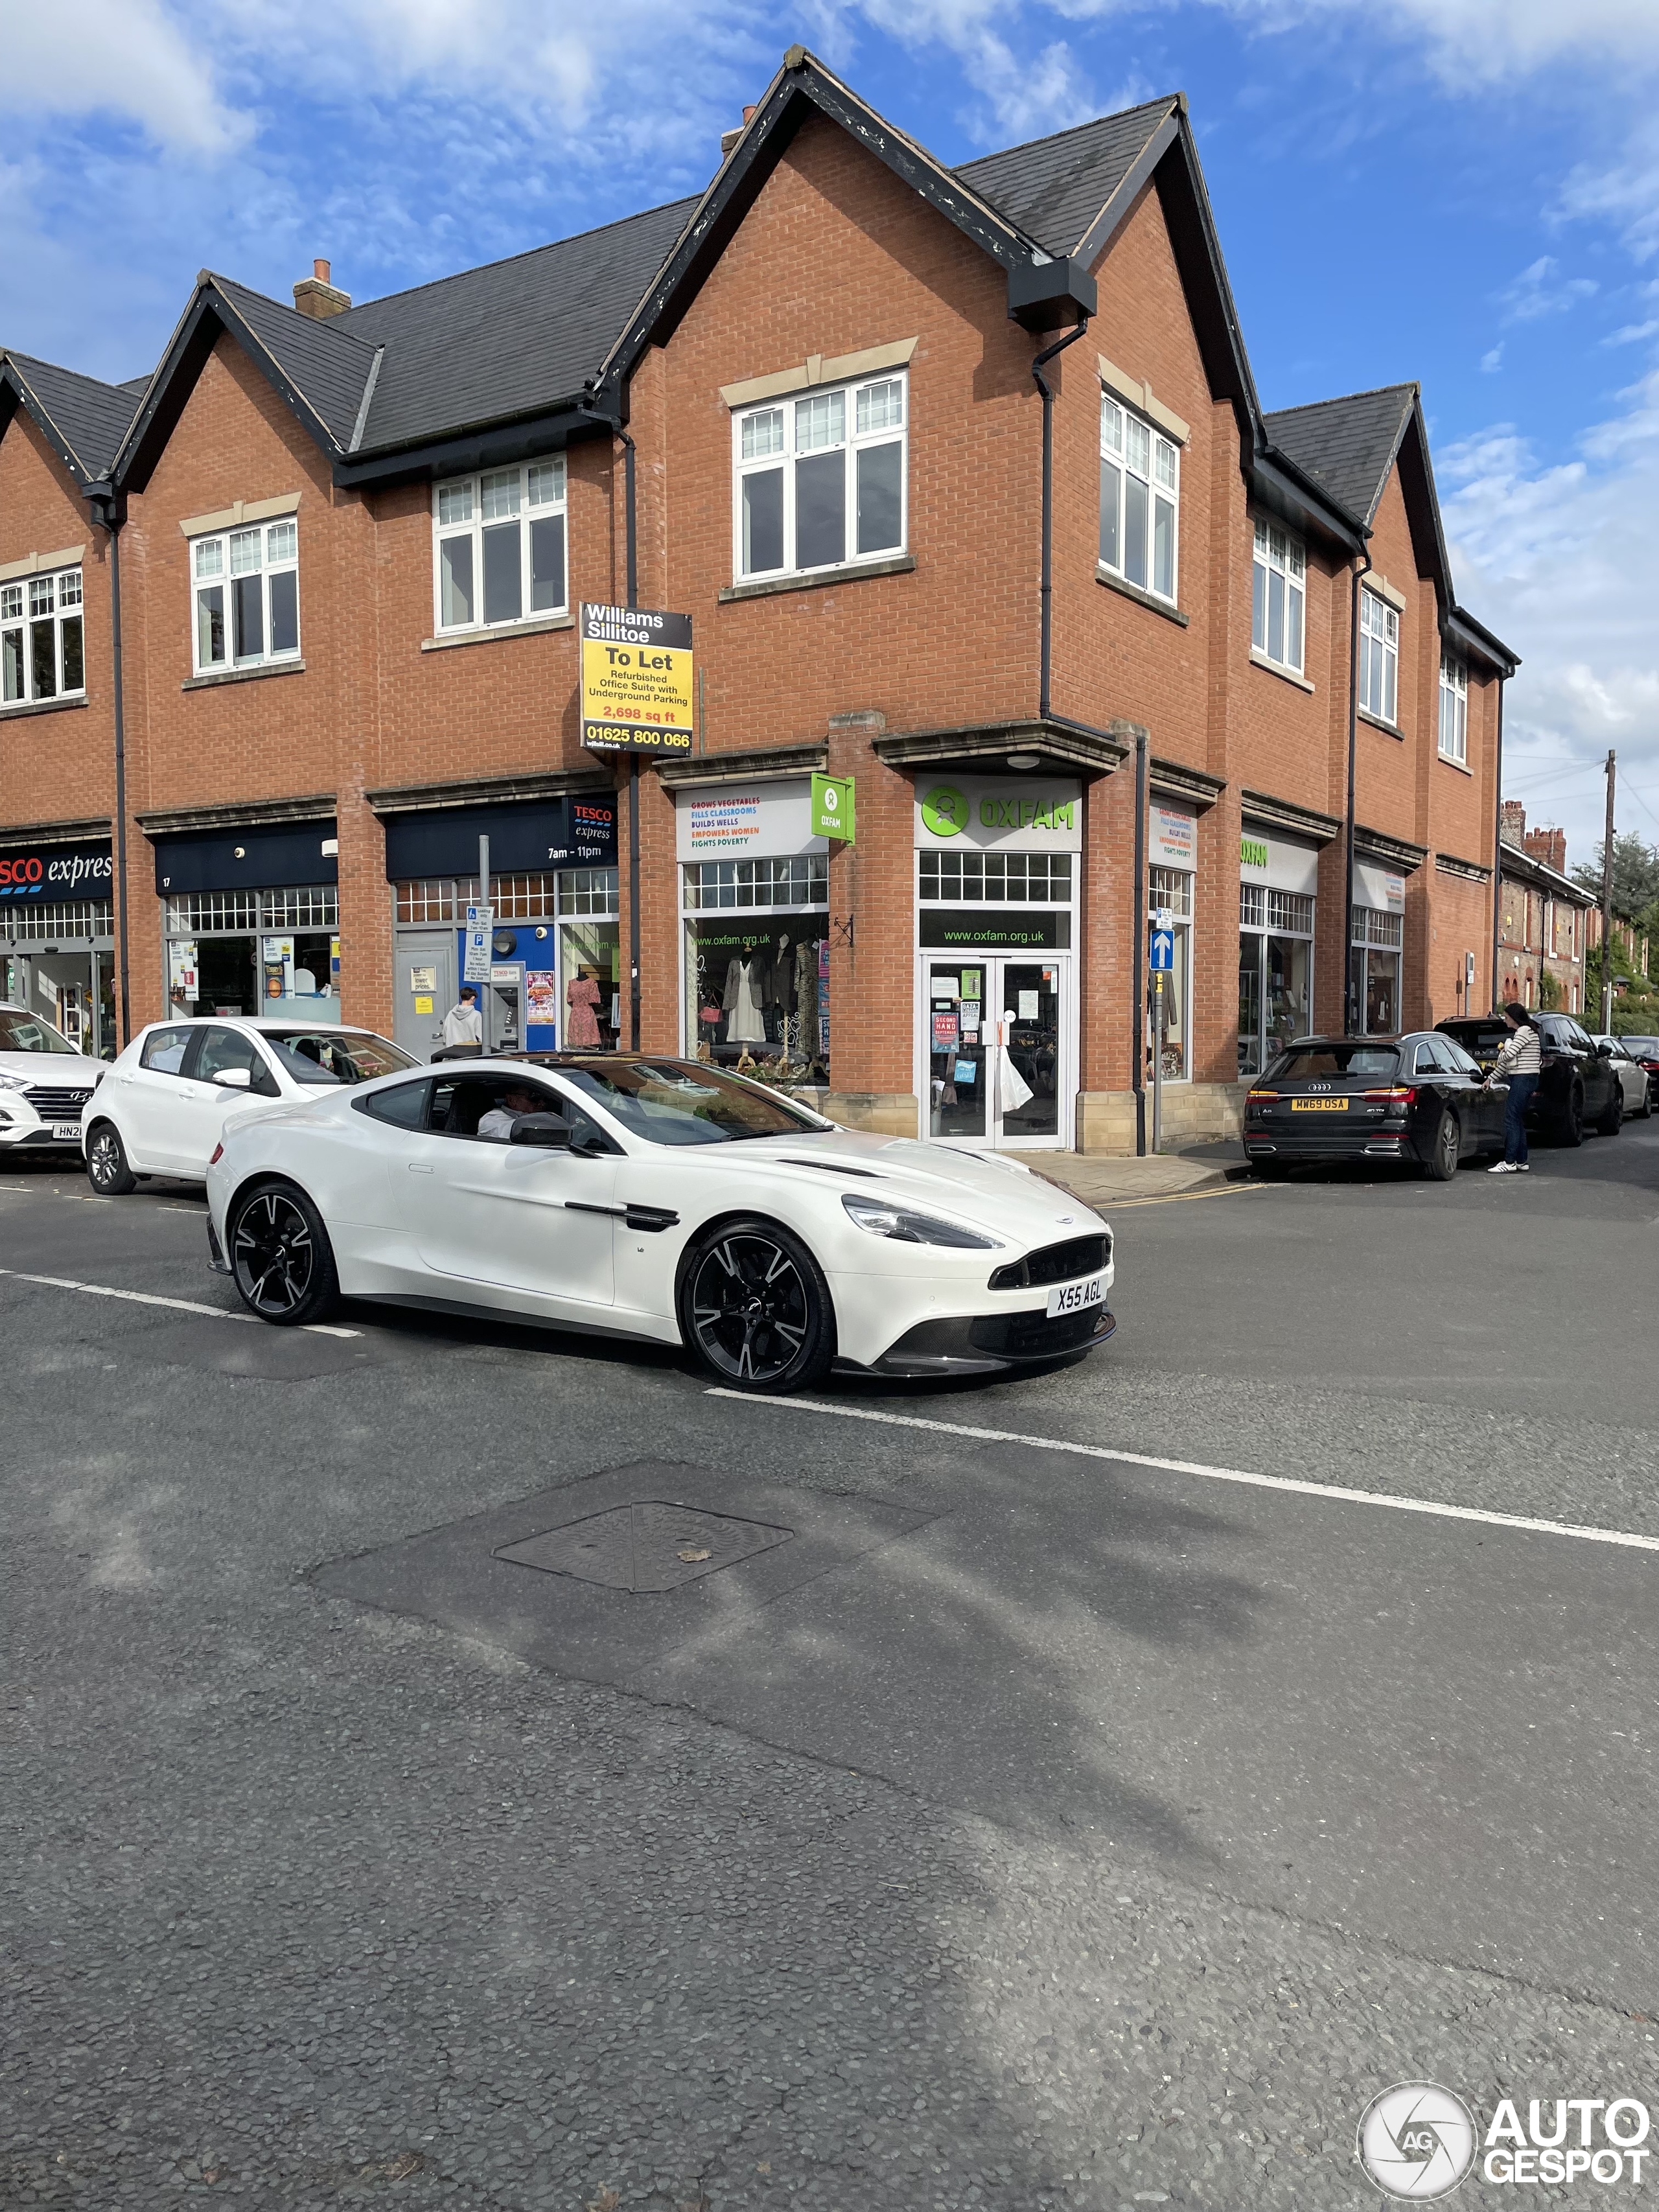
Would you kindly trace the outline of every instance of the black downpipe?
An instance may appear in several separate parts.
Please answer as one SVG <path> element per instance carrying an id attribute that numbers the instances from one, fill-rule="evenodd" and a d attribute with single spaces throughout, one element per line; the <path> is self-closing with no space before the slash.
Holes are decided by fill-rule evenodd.
<path id="1" fill-rule="evenodd" d="M 1361 552 L 1361 565 L 1352 572 L 1347 767 L 1345 835 L 1345 896 L 1341 940 L 1346 1035 L 1358 1034 L 1359 1009 L 1353 981 L 1352 927 L 1355 860 L 1355 820 L 1357 783 L 1358 676 L 1359 648 L 1361 579 L 1372 570 L 1369 554 Z"/>
<path id="2" fill-rule="evenodd" d="M 1146 1156 L 1144 1028 L 1146 1020 L 1144 964 L 1146 945 L 1146 836 L 1149 765 L 1149 733 L 1144 726 L 1136 729 L 1133 928 L 1132 961 L 1133 1010 L 1131 1024 L 1132 1086 L 1135 1107 L 1137 1157 Z"/>
<path id="3" fill-rule="evenodd" d="M 1492 873 L 1492 915 L 1491 955 L 1491 1008 L 1495 1014 L 1502 1002 L 1499 981 L 1499 965 L 1501 939 L 1501 892 L 1503 744 L 1505 679 L 1499 676 L 1498 691 L 1496 753 L 1494 769 L 1493 866 Z M 1466 1014 L 1471 1011 L 1466 1001 Z"/>
<path id="4" fill-rule="evenodd" d="M 128 902 L 126 781 L 125 740 L 123 647 L 118 535 L 122 526 L 113 495 L 94 507 L 94 517 L 108 532 L 110 539 L 111 605 L 112 636 L 111 658 L 113 709 L 114 799 L 113 848 L 116 917 L 118 948 L 118 1031 L 122 1049 L 131 1037 Z"/>
<path id="5" fill-rule="evenodd" d="M 1042 453 L 1040 604 L 1041 617 L 1039 716 L 1045 720 L 1050 714 L 1052 624 L 1053 437 L 1054 390 L 1042 373 L 1046 364 L 1085 335 L 1091 319 L 1085 311 L 1073 329 L 1035 356 L 1031 371 L 1042 400 Z"/>

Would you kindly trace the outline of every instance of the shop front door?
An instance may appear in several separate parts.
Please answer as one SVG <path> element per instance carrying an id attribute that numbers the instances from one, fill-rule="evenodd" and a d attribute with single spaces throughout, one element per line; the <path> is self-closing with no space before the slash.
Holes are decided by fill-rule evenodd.
<path id="1" fill-rule="evenodd" d="M 457 1001 L 457 949 L 454 932 L 438 930 L 425 933 L 399 931 L 395 947 L 394 1042 L 415 1057 L 425 1062 L 442 1042 L 444 1017 Z"/>
<path id="2" fill-rule="evenodd" d="M 1076 1015 L 1070 957 L 1048 953 L 1036 955 L 923 956 L 921 979 L 921 1056 L 926 1072 L 921 1081 L 927 1134 L 936 1141 L 1009 1150 L 1069 1148 L 1075 1085 L 1073 1071 Z"/>

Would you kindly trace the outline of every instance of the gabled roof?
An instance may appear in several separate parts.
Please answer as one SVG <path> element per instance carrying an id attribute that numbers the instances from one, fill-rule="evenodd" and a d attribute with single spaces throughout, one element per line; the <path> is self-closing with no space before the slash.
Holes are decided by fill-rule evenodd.
<path id="1" fill-rule="evenodd" d="M 1155 140 L 1170 143 L 1160 128 L 1185 111 L 1181 95 L 1170 95 L 961 166 L 955 173 L 1008 215 L 1052 256 L 1092 259 L 1089 234 Z"/>
<path id="2" fill-rule="evenodd" d="M 81 488 L 106 477 L 137 404 L 131 389 L 108 385 L 74 371 L 9 350 L 0 351 L 0 429 L 21 404 L 27 410 Z"/>
<path id="3" fill-rule="evenodd" d="M 1272 445 L 1332 495 L 1339 503 L 1370 527 L 1419 397 L 1419 386 L 1409 382 L 1266 414 L 1265 423 Z"/>

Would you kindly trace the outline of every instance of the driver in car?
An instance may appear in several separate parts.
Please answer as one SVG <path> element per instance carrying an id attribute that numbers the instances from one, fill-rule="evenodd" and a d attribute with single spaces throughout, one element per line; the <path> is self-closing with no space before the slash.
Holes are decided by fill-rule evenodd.
<path id="1" fill-rule="evenodd" d="M 521 1085 L 511 1085 L 505 1091 L 501 1103 L 491 1108 L 481 1116 L 477 1127 L 477 1135 L 482 1139 L 506 1143 L 511 1141 L 513 1130 L 518 1121 L 525 1115 L 546 1110 L 544 1104 L 537 1093 Z"/>

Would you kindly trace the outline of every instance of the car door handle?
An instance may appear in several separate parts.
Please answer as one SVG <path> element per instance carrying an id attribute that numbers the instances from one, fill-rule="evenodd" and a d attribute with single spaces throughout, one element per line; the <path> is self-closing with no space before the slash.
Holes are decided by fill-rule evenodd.
<path id="1" fill-rule="evenodd" d="M 425 1164 L 407 1163 L 408 1171 L 412 1174 L 430 1175 L 434 1172 L 432 1166 Z"/>

